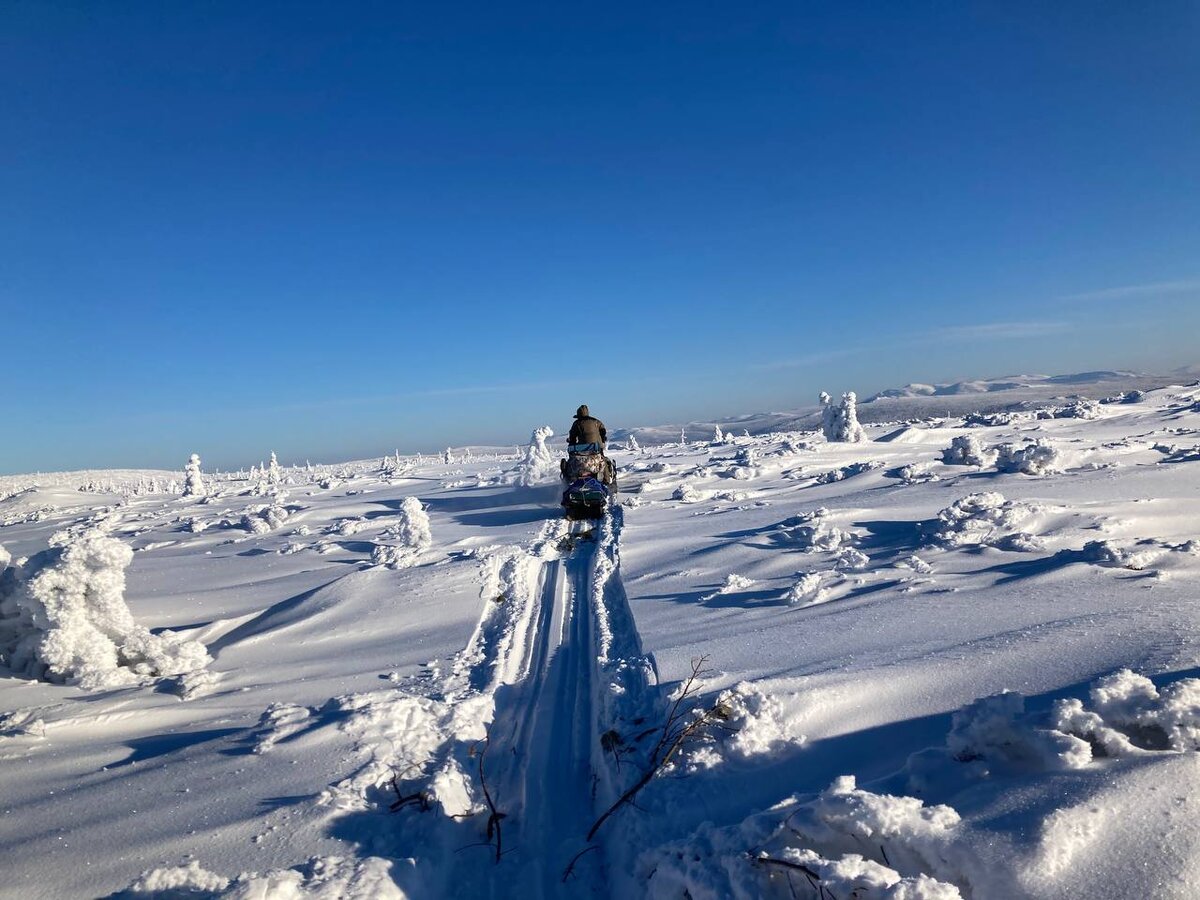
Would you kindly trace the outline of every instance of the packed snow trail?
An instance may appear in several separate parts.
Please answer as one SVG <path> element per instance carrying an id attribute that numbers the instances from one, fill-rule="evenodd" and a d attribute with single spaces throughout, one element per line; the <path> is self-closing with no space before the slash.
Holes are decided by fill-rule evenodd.
<path id="1" fill-rule="evenodd" d="M 501 823 L 505 853 L 488 883 L 491 897 L 540 897 L 581 896 L 585 890 L 578 880 L 564 885 L 561 873 L 579 849 L 593 818 L 591 753 L 596 734 L 593 702 L 595 645 L 592 616 L 588 606 L 590 575 L 596 549 L 594 531 L 587 522 L 572 523 L 565 539 L 565 557 L 545 562 L 539 579 L 538 604 L 524 638 L 523 678 L 497 691 L 495 714 L 491 725 L 485 771 L 499 810 L 507 817 Z M 604 895 L 598 860 L 588 860 L 588 886 L 599 896 Z"/>

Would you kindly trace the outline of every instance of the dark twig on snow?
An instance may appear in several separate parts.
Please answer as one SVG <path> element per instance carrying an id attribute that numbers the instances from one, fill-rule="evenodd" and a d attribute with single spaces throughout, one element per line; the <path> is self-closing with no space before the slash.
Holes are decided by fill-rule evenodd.
<path id="1" fill-rule="evenodd" d="M 822 900 L 827 896 L 833 900 L 834 896 L 821 882 L 820 876 L 817 872 L 805 865 L 787 860 L 764 856 L 752 856 L 753 861 L 761 865 L 778 867 L 790 871 L 798 871 L 808 879 L 810 886 L 818 892 L 818 897 Z"/>
<path id="2" fill-rule="evenodd" d="M 484 739 L 483 747 L 478 756 L 478 772 L 481 785 L 489 811 L 486 834 L 489 844 L 494 840 L 495 846 L 495 862 L 499 863 L 503 854 L 501 822 L 507 815 L 498 811 L 486 782 L 484 766 L 484 758 L 490 743 L 490 735 Z"/>
<path id="3" fill-rule="evenodd" d="M 604 823 L 625 804 L 632 804 L 637 795 L 674 757 L 688 742 L 706 737 L 710 728 L 717 725 L 727 717 L 727 711 L 718 705 L 699 711 L 686 710 L 683 706 L 700 691 L 699 682 L 705 671 L 704 666 L 709 657 L 702 656 L 692 661 L 692 671 L 671 706 L 656 743 L 651 752 L 644 773 L 594 822 L 585 840 L 590 843 Z"/>
<path id="4" fill-rule="evenodd" d="M 427 812 L 430 808 L 429 796 L 422 790 L 406 795 L 401 792 L 397 774 L 392 774 L 391 785 L 398 799 L 390 805 L 390 811 L 395 812 L 410 804 L 415 804 L 421 812 Z"/>
<path id="5" fill-rule="evenodd" d="M 576 863 L 587 853 L 598 849 L 598 845 L 592 844 L 579 851 L 572 859 L 564 871 L 561 880 L 565 884 L 573 874 Z"/>

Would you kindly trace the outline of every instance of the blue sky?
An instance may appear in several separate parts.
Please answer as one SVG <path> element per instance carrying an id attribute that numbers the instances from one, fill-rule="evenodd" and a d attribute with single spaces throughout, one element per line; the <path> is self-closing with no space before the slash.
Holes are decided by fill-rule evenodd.
<path id="1" fill-rule="evenodd" d="M 5 395 L 0 472 L 116 465 L 177 467 L 195 450 L 216 466 L 251 463 L 275 448 L 283 461 L 333 459 L 462 443 L 524 440 L 535 424 L 565 429 L 574 406 L 585 401 L 613 427 L 808 405 L 819 389 L 871 391 L 899 383 L 1112 366 L 1158 371 L 1200 361 L 1200 6 L 1090 2 L 518 4 L 150 2 L 9 3 L 0 7 L 0 313 Z"/>

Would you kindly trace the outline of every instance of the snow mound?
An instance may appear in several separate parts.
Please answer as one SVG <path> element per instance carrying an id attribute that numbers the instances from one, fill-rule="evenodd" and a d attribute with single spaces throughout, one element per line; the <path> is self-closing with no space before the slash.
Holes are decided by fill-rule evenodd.
<path id="1" fill-rule="evenodd" d="M 810 606 L 822 603 L 826 599 L 825 574 L 818 572 L 810 572 L 802 575 L 796 583 L 784 594 L 783 599 L 789 604 L 799 606 Z"/>
<path id="2" fill-rule="evenodd" d="M 951 441 L 951 445 L 942 452 L 942 462 L 948 465 L 958 465 L 982 467 L 990 466 L 996 459 L 996 451 L 986 450 L 978 437 L 972 434 L 954 437 Z"/>
<path id="3" fill-rule="evenodd" d="M 276 869 L 264 874 L 244 873 L 232 881 L 202 868 L 197 860 L 190 860 L 186 865 L 153 869 L 142 874 L 127 890 L 116 895 L 117 900 L 268 900 L 404 900 L 406 895 L 397 887 L 391 875 L 392 863 L 379 857 L 354 860 L 337 857 L 314 857 L 298 869 Z"/>
<path id="4" fill-rule="evenodd" d="M 932 536 L 934 541 L 949 547 L 978 546 L 978 545 L 1012 549 L 1015 529 L 1035 514 L 1036 510 L 1033 506 L 1016 501 L 1008 501 L 999 492 L 980 492 L 968 495 L 939 512 Z"/>
<path id="5" fill-rule="evenodd" d="M 1001 472 L 1035 475 L 1042 475 L 1060 472 L 1066 467 L 1062 451 L 1043 439 L 1020 446 L 1012 443 L 999 444 L 996 448 L 996 468 Z"/>
<path id="6" fill-rule="evenodd" d="M 0 662 L 18 673 L 75 683 L 88 690 L 133 684 L 155 676 L 180 675 L 202 669 L 211 661 L 203 645 L 167 634 L 156 635 L 135 621 L 124 599 L 125 571 L 134 557 L 131 547 L 99 531 L 75 536 L 32 557 L 20 568 L 9 566 L 0 575 Z"/>

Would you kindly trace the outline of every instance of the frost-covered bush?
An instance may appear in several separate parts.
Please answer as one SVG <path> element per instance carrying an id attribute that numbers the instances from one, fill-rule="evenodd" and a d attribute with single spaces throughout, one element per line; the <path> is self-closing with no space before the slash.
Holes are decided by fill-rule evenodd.
<path id="1" fill-rule="evenodd" d="M 794 585 L 784 594 L 783 599 L 791 605 L 802 606 L 816 605 L 825 599 L 824 578 L 822 574 L 817 572 L 810 572 L 802 575 Z"/>
<path id="2" fill-rule="evenodd" d="M 1080 419 L 1095 419 L 1101 415 L 1101 404 L 1089 399 L 1080 399 L 1065 406 L 1056 408 L 1050 411 L 1050 418 L 1059 419 L 1071 418 Z"/>
<path id="3" fill-rule="evenodd" d="M 982 760 L 1043 769 L 1068 769 L 1081 768 L 1091 762 L 1092 752 L 1087 742 L 1077 737 L 1050 728 L 1038 727 L 1024 717 L 1024 695 L 1011 691 L 977 700 L 954 713 L 947 741 L 947 749 L 954 759 L 964 763 Z"/>
<path id="4" fill-rule="evenodd" d="M 1001 472 L 1035 475 L 1049 474 L 1062 471 L 1064 464 L 1063 455 L 1056 447 L 1043 439 L 1021 446 L 1011 443 L 1000 444 L 996 448 L 996 468 Z"/>
<path id="5" fill-rule="evenodd" d="M 1104 566 L 1127 568 L 1133 570 L 1143 570 L 1160 558 L 1163 552 L 1160 548 L 1152 546 L 1134 550 L 1117 547 L 1105 540 L 1097 540 L 1086 543 L 1081 552 L 1085 560 Z"/>
<path id="6" fill-rule="evenodd" d="M 211 660 L 202 644 L 166 634 L 157 635 L 135 622 L 124 600 L 125 572 L 133 557 L 133 550 L 119 540 L 95 530 L 81 536 L 65 537 L 63 542 L 37 554 L 19 568 L 8 566 L 0 576 L 0 661 L 11 670 L 28 675 L 75 683 L 88 690 L 134 683 L 148 677 L 183 674 L 201 669 Z"/>
<path id="7" fill-rule="evenodd" d="M 518 470 L 517 483 L 523 486 L 530 486 L 548 481 L 558 472 L 554 457 L 545 442 L 555 434 L 549 426 L 540 426 L 532 432 L 530 442 L 525 449 L 523 458 Z"/>
<path id="8" fill-rule="evenodd" d="M 856 408 L 857 404 L 856 394 L 852 392 L 844 393 L 841 400 L 836 406 L 829 394 L 822 392 L 819 398 L 822 405 L 822 431 L 827 441 L 834 442 L 860 442 L 865 440 L 865 434 L 858 421 Z"/>
<path id="9" fill-rule="evenodd" d="M 391 568 L 401 568 L 414 565 L 422 553 L 430 548 L 432 541 L 430 520 L 426 511 L 418 498 L 410 496 L 403 500 L 397 522 L 384 531 L 381 536 L 395 542 L 391 544 L 377 544 L 372 551 L 372 563 L 378 565 L 385 565 Z"/>
<path id="10" fill-rule="evenodd" d="M 806 551 L 835 551 L 854 538 L 850 533 L 830 525 L 826 520 L 830 511 L 823 507 L 812 512 L 790 517 L 777 525 L 774 533 L 775 541 L 795 546 Z"/>
<path id="11" fill-rule="evenodd" d="M 950 547 L 977 545 L 994 545 L 1012 534 L 1019 525 L 1029 519 L 1035 512 L 1034 507 L 1015 501 L 1008 501 L 999 492 L 978 492 L 964 497 L 939 512 L 932 533 L 933 540 Z"/>
<path id="12" fill-rule="evenodd" d="M 816 484 L 829 484 L 838 482 L 882 467 L 882 463 L 878 461 L 866 461 L 852 464 L 819 474 L 814 479 Z"/>
<path id="13" fill-rule="evenodd" d="M 996 460 L 996 452 L 985 448 L 977 436 L 970 434 L 962 436 L 957 436 L 952 439 L 950 446 L 942 451 L 942 462 L 948 465 L 958 465 L 982 467 L 990 466 Z"/>
<path id="14" fill-rule="evenodd" d="M 289 515 L 288 509 L 277 502 L 274 503 L 249 507 L 241 517 L 240 525 L 252 534 L 258 535 L 265 534 L 277 528 L 285 522 Z"/>
<path id="15" fill-rule="evenodd" d="M 182 495 L 186 497 L 201 497 L 207 494 L 201 471 L 201 460 L 198 454 L 192 453 L 184 471 L 184 481 Z"/>

